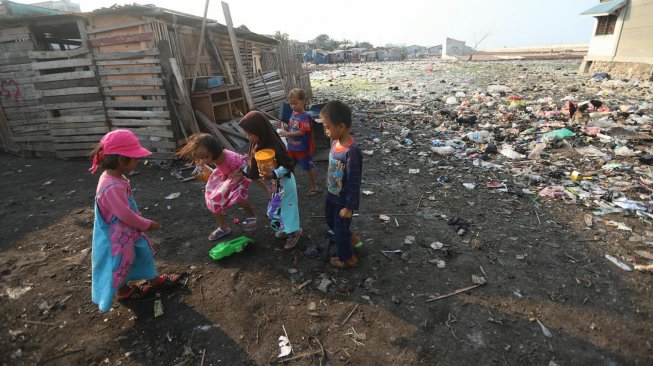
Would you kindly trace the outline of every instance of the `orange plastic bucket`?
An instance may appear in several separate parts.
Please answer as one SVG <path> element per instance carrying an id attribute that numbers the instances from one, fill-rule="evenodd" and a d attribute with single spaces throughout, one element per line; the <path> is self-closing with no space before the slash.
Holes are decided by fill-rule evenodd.
<path id="1" fill-rule="evenodd" d="M 257 163 L 258 169 L 260 174 L 270 174 L 273 170 L 277 168 L 276 164 L 276 160 L 275 158 L 276 154 L 274 150 L 270 149 L 263 149 L 255 153 L 255 159 Z"/>
<path id="2" fill-rule="evenodd" d="M 204 182 L 208 182 L 208 179 L 210 175 L 211 175 L 213 171 L 210 167 L 205 164 L 200 164 L 198 165 L 197 165 L 192 174 L 194 176 L 199 180 Z"/>

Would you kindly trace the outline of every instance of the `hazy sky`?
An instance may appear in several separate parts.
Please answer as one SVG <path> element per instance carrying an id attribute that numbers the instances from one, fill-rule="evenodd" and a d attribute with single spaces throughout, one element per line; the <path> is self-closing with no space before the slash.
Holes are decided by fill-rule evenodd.
<path id="1" fill-rule="evenodd" d="M 457 0 L 450 1 L 424 0 L 379 1 L 357 0 L 296 1 L 288 0 L 229 0 L 233 20 L 236 27 L 243 24 L 256 33 L 271 34 L 278 30 L 288 33 L 291 37 L 302 41 L 309 40 L 324 32 L 333 38 L 357 41 L 368 41 L 376 45 L 395 43 L 408 45 L 415 44 L 430 46 L 440 44 L 444 36 L 467 41 L 471 45 L 489 31 L 491 34 L 478 48 L 485 48 L 580 43 L 587 43 L 591 36 L 594 18 L 577 15 L 600 1 L 596 0 Z M 196 15 L 203 15 L 204 0 L 144 0 L 141 4 L 150 4 Z M 83 11 L 119 4 L 133 3 L 135 1 L 107 0 L 77 0 Z M 219 0 L 211 0 L 208 17 L 225 23 Z M 18 0 L 27 3 L 37 1 Z"/>

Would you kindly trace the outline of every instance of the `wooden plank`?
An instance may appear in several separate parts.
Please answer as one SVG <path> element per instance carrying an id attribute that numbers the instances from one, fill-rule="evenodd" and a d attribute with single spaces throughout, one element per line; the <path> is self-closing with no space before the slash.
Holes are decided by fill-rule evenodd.
<path id="1" fill-rule="evenodd" d="M 79 71 L 75 72 L 70 72 L 42 75 L 36 76 L 33 81 L 39 83 L 42 82 L 48 82 L 57 81 L 72 80 L 92 78 L 96 76 L 94 71 Z"/>
<path id="2" fill-rule="evenodd" d="M 29 29 L 27 32 L 23 33 L 19 33 L 7 35 L 0 35 L 0 43 L 11 42 L 26 40 L 30 40 L 30 36 Z"/>
<path id="3" fill-rule="evenodd" d="M 33 50 L 34 46 L 31 41 L 20 41 L 22 42 L 6 43 L 4 45 L 0 45 L 0 48 L 2 48 L 4 52 L 16 52 Z"/>
<path id="4" fill-rule="evenodd" d="M 22 111 L 14 112 L 10 112 L 5 108 L 5 114 L 10 123 L 14 120 L 38 119 L 47 117 L 51 114 L 45 110 L 37 112 L 20 112 Z"/>
<path id="5" fill-rule="evenodd" d="M 68 103 L 72 103 L 91 102 L 98 101 L 102 100 L 102 96 L 98 93 L 96 94 L 86 94 L 68 95 L 47 97 L 43 97 L 43 103 L 47 104 Z"/>
<path id="6" fill-rule="evenodd" d="M 140 51 L 118 52 L 103 53 L 96 51 L 93 52 L 94 58 L 97 61 L 112 60 L 129 59 L 138 58 L 146 56 L 159 56 L 159 51 L 155 48 L 147 48 L 149 49 L 138 50 Z"/>
<path id="7" fill-rule="evenodd" d="M 78 156 L 87 156 L 88 152 L 94 148 L 97 142 L 81 142 L 79 143 L 54 143 L 54 149 L 58 151 L 67 150 L 82 150 L 86 153 Z M 82 153 L 78 151 L 74 153 Z"/>
<path id="8" fill-rule="evenodd" d="M 107 118 L 104 114 L 97 115 L 75 116 L 52 117 L 48 122 L 52 125 L 55 125 L 72 123 L 95 122 L 106 122 Z"/>
<path id="9" fill-rule="evenodd" d="M 202 126 L 204 130 L 208 132 L 218 139 L 223 146 L 224 147 L 230 150 L 235 151 L 235 147 L 228 141 L 217 127 L 215 123 L 214 123 L 206 116 L 201 112 L 195 109 L 196 120 L 197 118 L 198 123 Z"/>
<path id="10" fill-rule="evenodd" d="M 77 158 L 86 158 L 89 152 L 88 150 L 77 150 L 75 151 L 57 151 L 57 157 L 62 158 L 60 159 Z"/>
<path id="11" fill-rule="evenodd" d="M 106 90 L 103 94 L 110 97 L 121 96 L 165 96 L 167 92 L 163 89 L 112 89 Z"/>
<path id="12" fill-rule="evenodd" d="M 92 39 L 88 41 L 92 47 L 97 47 L 118 44 L 137 42 L 149 41 L 154 39 L 154 32 L 144 32 L 140 33 L 121 35 Z"/>
<path id="13" fill-rule="evenodd" d="M 94 76 L 93 78 L 83 79 L 77 79 L 65 80 L 49 82 L 39 82 L 35 84 L 36 89 L 41 90 L 46 90 L 66 88 L 79 87 L 85 87 L 98 86 L 97 81 Z"/>
<path id="14" fill-rule="evenodd" d="M 32 70 L 32 64 L 30 63 L 23 63 L 19 64 L 15 64 L 7 65 L 0 66 L 0 72 L 4 72 L 23 71 Z"/>
<path id="15" fill-rule="evenodd" d="M 2 139 L 2 148 L 15 153 L 19 151 L 18 146 L 13 139 L 12 132 L 11 134 L 11 129 L 5 116 L 3 112 L 2 108 L 0 108 L 0 135 Z"/>
<path id="16" fill-rule="evenodd" d="M 167 111 L 141 111 L 119 110 L 107 110 L 107 116 L 111 118 L 129 117 L 136 118 L 140 117 L 145 118 L 169 118 L 171 114 Z"/>
<path id="17" fill-rule="evenodd" d="M 130 67 L 110 69 L 103 68 L 98 71 L 99 75 L 103 76 L 112 75 L 117 75 L 140 74 L 156 74 L 161 73 L 161 67 L 156 66 L 154 67 L 139 67 L 141 68 L 134 67 Z"/>
<path id="18" fill-rule="evenodd" d="M 85 142 L 94 142 L 96 143 L 100 141 L 104 135 L 104 133 L 101 134 L 89 135 L 65 136 L 53 136 L 52 142 L 57 143 L 64 143 Z"/>
<path id="19" fill-rule="evenodd" d="M 83 108 L 67 109 L 63 109 L 59 110 L 59 113 L 62 117 L 67 116 L 80 116 L 101 115 L 106 116 L 106 110 L 102 107 L 92 107 L 90 108 Z"/>
<path id="20" fill-rule="evenodd" d="M 235 33 L 229 8 L 229 5 L 223 1 L 222 4 L 223 11 L 227 24 L 229 36 L 235 58 L 238 75 L 240 78 L 241 85 L 244 93 L 246 102 L 250 109 L 255 107 L 250 94 L 245 71 L 243 66 L 237 39 Z"/>
<path id="21" fill-rule="evenodd" d="M 25 60 L 25 58 L 29 58 L 28 53 L 31 51 L 27 50 L 21 50 L 23 51 L 1 52 L 0 55 L 0 60 L 1 60 L 6 63 L 16 63 L 15 60 Z M 28 61 L 23 61 L 26 62 L 30 62 Z"/>
<path id="22" fill-rule="evenodd" d="M 141 143 L 144 147 L 149 148 L 160 148 L 174 150 L 177 146 L 175 142 L 163 141 L 157 141 L 141 140 Z"/>
<path id="23" fill-rule="evenodd" d="M 81 47 L 76 49 L 70 50 L 64 50 L 42 51 L 29 51 L 28 56 L 32 59 L 50 59 L 67 58 L 80 56 L 88 53 L 91 51 L 85 47 Z"/>
<path id="24" fill-rule="evenodd" d="M 10 79 L 23 78 L 27 78 L 34 77 L 36 74 L 34 70 L 25 70 L 23 71 L 17 71 L 2 73 L 0 73 L 0 79 Z"/>
<path id="25" fill-rule="evenodd" d="M 34 132 L 43 131 L 47 132 L 50 130 L 50 126 L 47 124 L 45 124 L 41 123 L 43 124 L 34 125 L 16 126 L 11 128 L 12 131 L 17 134 L 33 133 Z"/>
<path id="26" fill-rule="evenodd" d="M 124 86 L 163 86 L 163 81 L 159 78 L 145 78 L 135 79 L 129 78 L 131 79 L 117 79 L 101 80 L 101 84 L 103 87 Z"/>
<path id="27" fill-rule="evenodd" d="M 26 26 L 15 26 L 13 27 L 7 28 L 3 28 L 1 31 L 2 34 L 9 35 L 25 33 L 29 33 L 30 31 L 28 27 Z"/>
<path id="28" fill-rule="evenodd" d="M 158 59 L 152 58 L 150 59 L 136 59 L 116 60 L 100 61 L 96 61 L 96 66 L 106 66 L 127 65 L 132 65 L 155 64 L 159 64 L 160 62 Z"/>
<path id="29" fill-rule="evenodd" d="M 138 136 L 143 137 L 153 137 L 170 138 L 174 137 L 172 130 L 161 129 L 139 128 L 127 128 L 131 131 Z"/>
<path id="30" fill-rule="evenodd" d="M 94 34 L 112 31 L 115 30 L 133 27 L 151 23 L 151 20 L 137 20 L 139 21 L 134 21 L 121 23 L 103 27 L 87 27 L 87 32 L 89 35 Z"/>
<path id="31" fill-rule="evenodd" d="M 7 100 L 4 98 L 0 98 L 0 104 L 4 107 L 22 107 L 35 106 L 41 104 L 41 100 L 38 98 L 33 99 L 29 100 Z"/>
<path id="32" fill-rule="evenodd" d="M 109 119 L 109 123 L 113 126 L 130 127 L 138 127 L 159 126 L 170 126 L 172 122 L 167 119 Z"/>
<path id="33" fill-rule="evenodd" d="M 167 100 L 112 100 L 108 99 L 104 101 L 106 107 L 167 107 Z"/>
<path id="34" fill-rule="evenodd" d="M 106 126 L 101 127 L 89 128 L 79 129 L 75 128 L 67 129 L 51 129 L 50 132 L 52 136 L 80 135 L 95 134 L 103 134 L 109 132 L 109 128 Z"/>
<path id="35" fill-rule="evenodd" d="M 32 125 L 37 124 L 47 124 L 49 121 L 51 117 L 47 117 L 45 118 L 41 118 L 19 119 L 14 119 L 8 120 L 9 125 L 13 127 L 16 126 Z"/>
<path id="36" fill-rule="evenodd" d="M 85 87 L 67 88 L 48 90 L 43 90 L 42 93 L 43 97 L 56 96 L 70 95 L 85 94 L 91 94 L 100 92 L 99 87 Z"/>
<path id="37" fill-rule="evenodd" d="M 186 96 L 183 82 L 179 82 L 173 68 L 173 60 L 177 71 L 179 71 L 174 58 L 172 58 L 172 50 L 168 41 L 160 41 L 158 44 L 161 54 L 161 58 L 162 76 L 164 80 L 164 84 L 168 97 L 171 102 L 172 109 L 184 137 L 188 135 L 187 130 L 192 133 L 196 133 L 200 132 L 191 107 L 189 101 Z"/>
<path id="38" fill-rule="evenodd" d="M 66 130 L 73 129 L 79 132 L 77 134 L 82 134 L 89 128 L 99 128 L 101 127 L 108 128 L 105 122 L 77 122 L 73 123 L 63 123 L 53 124 L 49 125 L 50 131 L 59 130 Z M 50 133 L 55 135 L 52 132 Z"/>
<path id="39" fill-rule="evenodd" d="M 50 136 L 13 136 L 13 140 L 16 142 L 50 142 L 52 141 L 52 137 Z"/>
<path id="40" fill-rule="evenodd" d="M 42 106 L 32 106 L 30 107 L 26 107 L 6 108 L 4 109 L 7 114 L 12 113 L 18 113 L 35 112 L 39 112 L 44 110 Z"/>
<path id="41" fill-rule="evenodd" d="M 92 66 L 92 60 L 83 58 L 73 59 L 52 61 L 38 62 L 33 62 L 31 65 L 32 69 L 37 70 L 57 69 L 62 68 L 67 68 L 88 66 Z"/>
<path id="42" fill-rule="evenodd" d="M 93 101 L 91 102 L 83 102 L 63 103 L 45 104 L 43 107 L 48 110 L 57 109 L 64 109 L 83 108 L 104 107 L 103 101 Z"/>
<path id="43" fill-rule="evenodd" d="M 196 59 L 194 63 L 193 73 L 191 85 L 191 92 L 195 90 L 197 75 L 198 77 L 198 72 L 200 61 L 201 52 L 204 44 L 205 31 L 206 27 L 207 16 L 209 4 L 209 0 L 205 0 L 205 4 L 204 15 L 203 15 L 197 48 L 195 55 L 196 55 Z"/>

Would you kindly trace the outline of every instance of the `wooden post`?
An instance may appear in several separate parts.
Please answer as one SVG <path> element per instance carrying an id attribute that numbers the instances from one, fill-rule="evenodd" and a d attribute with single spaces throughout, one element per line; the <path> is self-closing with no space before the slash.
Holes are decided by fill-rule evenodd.
<path id="1" fill-rule="evenodd" d="M 239 49 L 238 45 L 238 41 L 234 32 L 232 20 L 228 4 L 223 1 L 222 6 L 224 14 L 228 29 L 229 36 L 233 50 L 236 63 L 237 70 L 245 96 L 246 101 L 250 109 L 255 108 L 249 89 L 247 78 L 243 67 Z"/>
<path id="2" fill-rule="evenodd" d="M 175 58 L 169 58 L 169 62 L 171 70 L 177 82 L 177 86 L 179 89 L 179 95 L 176 95 L 181 98 L 186 111 L 190 112 L 191 116 L 185 118 L 184 122 L 188 123 L 188 127 L 192 133 L 196 133 L 200 132 L 198 124 L 192 112 L 191 101 L 186 89 L 186 85 L 182 76 Z"/>
<path id="3" fill-rule="evenodd" d="M 225 66 L 225 63 L 222 58 L 222 55 L 217 46 L 213 37 L 211 30 L 207 28 L 206 31 L 207 43 L 209 46 L 209 51 L 213 56 L 218 64 L 224 76 L 226 77 L 229 84 L 234 84 L 233 77 L 229 68 Z"/>
<path id="4" fill-rule="evenodd" d="M 198 45 L 196 54 L 196 58 L 194 67 L 191 87 L 191 91 L 194 91 L 195 89 L 196 80 L 198 72 L 200 60 L 200 54 L 203 47 L 204 41 L 204 33 L 206 25 L 208 8 L 209 4 L 209 0 L 206 0 L 205 3 L 204 15 L 202 21 L 199 42 L 198 40 Z"/>

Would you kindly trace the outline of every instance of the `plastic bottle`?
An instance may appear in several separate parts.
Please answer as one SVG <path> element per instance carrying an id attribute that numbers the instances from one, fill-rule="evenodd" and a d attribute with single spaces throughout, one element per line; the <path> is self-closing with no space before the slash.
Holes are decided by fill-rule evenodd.
<path id="1" fill-rule="evenodd" d="M 472 132 L 471 132 L 466 135 L 468 139 L 476 143 L 486 143 L 491 141 L 495 138 L 491 135 L 489 131 L 474 131 Z"/>

